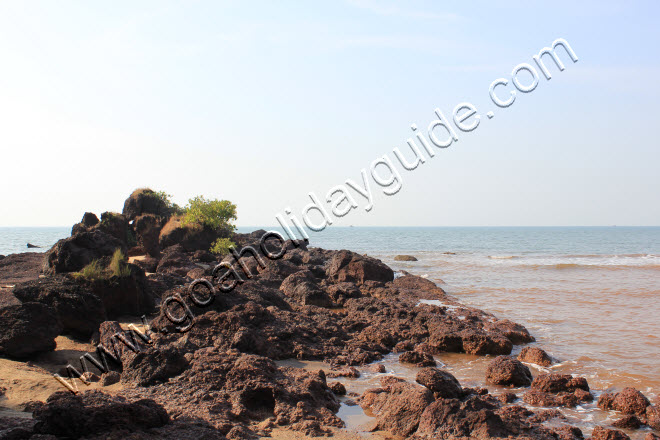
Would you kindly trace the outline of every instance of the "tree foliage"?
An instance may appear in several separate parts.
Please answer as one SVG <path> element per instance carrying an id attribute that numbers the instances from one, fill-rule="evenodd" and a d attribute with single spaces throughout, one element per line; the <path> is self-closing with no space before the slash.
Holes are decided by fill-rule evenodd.
<path id="1" fill-rule="evenodd" d="M 234 231 L 236 227 L 233 225 L 232 221 L 237 219 L 236 209 L 236 205 L 226 200 L 216 200 L 218 199 L 209 200 L 200 195 L 191 199 L 186 207 L 182 222 L 183 225 L 198 225 L 214 229 L 225 229 L 228 231 Z"/>

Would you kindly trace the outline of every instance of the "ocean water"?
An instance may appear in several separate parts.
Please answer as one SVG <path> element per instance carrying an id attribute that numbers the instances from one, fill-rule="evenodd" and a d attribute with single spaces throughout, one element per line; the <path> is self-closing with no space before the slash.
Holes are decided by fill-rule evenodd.
<path id="1" fill-rule="evenodd" d="M 332 249 L 348 249 L 379 258 L 396 270 L 404 270 L 433 280 L 449 293 L 465 303 L 524 324 L 537 339 L 536 344 L 561 361 L 552 371 L 586 376 L 591 387 L 598 393 L 608 389 L 634 386 L 655 399 L 660 393 L 660 227 L 332 227 L 320 233 L 310 232 L 310 246 Z M 27 241 L 47 248 L 71 232 L 68 228 L 0 228 L 0 254 L 26 251 Z M 454 354 L 441 357 L 440 361 L 465 384 L 482 384 L 488 358 Z M 597 411 L 595 405 L 578 407 L 572 415 L 587 423 L 607 423 L 613 415 Z M 393 259 L 398 254 L 415 255 L 419 262 L 398 262 Z M 257 228 L 239 228 L 239 232 L 250 232 Z M 394 361 L 391 368 L 399 368 Z"/>

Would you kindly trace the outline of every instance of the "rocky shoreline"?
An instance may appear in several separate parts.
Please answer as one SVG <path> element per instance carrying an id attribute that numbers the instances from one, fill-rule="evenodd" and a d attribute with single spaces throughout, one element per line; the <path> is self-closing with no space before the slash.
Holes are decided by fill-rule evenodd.
<path id="1" fill-rule="evenodd" d="M 596 399 L 585 378 L 551 373 L 533 374 L 528 365 L 549 366 L 555 361 L 539 347 L 525 347 L 515 359 L 511 354 L 515 346 L 532 343 L 535 338 L 521 325 L 464 305 L 429 280 L 404 272 L 397 273 L 377 259 L 346 250 L 330 251 L 287 240 L 285 254 L 279 259 L 266 258 L 258 244 L 264 231 L 230 235 L 240 250 L 250 246 L 259 251 L 258 259 L 246 252 L 238 263 L 233 256 L 220 257 L 207 251 L 212 241 L 229 233 L 184 225 L 146 190 L 134 192 L 126 201 L 122 214 L 104 213 L 100 218 L 87 212 L 72 234 L 44 254 L 14 254 L 0 260 L 0 315 L 5 328 L 0 338 L 0 356 L 29 365 L 57 348 L 56 339 L 64 336 L 112 349 L 118 362 L 109 362 L 105 373 L 91 365 L 83 377 L 91 389 L 78 380 L 80 392 L 74 395 L 63 386 L 44 401 L 26 401 L 20 406 L 30 417 L 0 417 L 0 439 L 246 439 L 266 437 L 282 429 L 310 436 L 336 436 L 346 424 L 338 415 L 342 401 L 358 404 L 375 418 L 370 430 L 409 439 L 527 438 L 532 439 L 582 439 L 584 435 L 557 408 L 573 407 Z M 613 426 L 597 426 L 590 435 L 594 439 L 624 439 L 632 432 L 643 432 L 649 440 L 660 431 L 660 410 L 638 391 L 628 387 L 616 393 L 602 393 L 597 407 L 618 414 Z M 451 374 L 437 367 L 435 357 L 444 353 L 463 353 L 493 357 L 484 377 L 484 386 L 512 387 L 517 392 L 491 393 L 484 387 L 465 387 Z M 193 280 L 204 279 L 215 285 L 214 269 L 222 262 L 232 265 L 244 281 L 228 292 L 217 291 L 213 301 L 202 307 L 186 288 Z M 419 368 L 414 382 L 388 374 L 381 360 L 394 352 L 400 362 Z M 341 379 L 358 377 L 369 370 L 382 374 L 379 385 L 358 394 L 346 388 Z M 146 339 L 137 338 L 119 325 L 122 317 L 147 315 L 150 329 Z M 120 270 L 87 277 L 80 274 L 94 261 L 110 268 L 117 248 L 131 260 L 117 263 Z M 284 366 L 280 360 L 323 361 L 329 368 L 314 370 Z M 52 371 L 66 378 L 68 361 L 83 373 L 75 356 Z M 13 394 L 15 383 L 1 380 L 0 396 Z M 118 342 L 117 334 L 130 338 L 134 348 Z"/>

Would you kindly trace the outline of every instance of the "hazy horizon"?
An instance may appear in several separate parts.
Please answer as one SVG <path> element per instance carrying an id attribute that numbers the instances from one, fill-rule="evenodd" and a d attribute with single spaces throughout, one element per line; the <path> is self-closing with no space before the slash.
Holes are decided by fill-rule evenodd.
<path id="1" fill-rule="evenodd" d="M 482 1 L 473 6 L 455 2 L 442 5 L 421 1 L 406 3 L 352 0 L 325 4 L 205 2 L 186 4 L 166 1 L 91 3 L 79 1 L 47 1 L 0 3 L 0 84 L 0 142 L 4 166 L 0 178 L 0 227 L 64 225 L 69 228 L 87 212 L 121 211 L 125 199 L 137 187 L 166 191 L 181 205 L 195 195 L 231 200 L 238 206 L 238 226 L 277 224 L 274 216 L 290 207 L 298 219 L 312 192 L 324 199 L 329 190 L 350 180 L 361 182 L 361 170 L 397 147 L 410 159 L 411 123 L 425 131 L 438 109 L 450 120 L 458 103 L 472 102 L 482 119 L 474 132 L 458 132 L 458 140 L 410 172 L 399 167 L 401 190 L 388 196 L 372 180 L 373 209 L 365 211 L 366 199 L 353 192 L 355 207 L 334 226 L 478 226 L 657 226 L 660 222 L 660 147 L 651 129 L 658 113 L 660 62 L 651 56 L 660 37 L 656 19 L 660 6 L 652 1 L 621 5 L 615 2 L 557 2 L 550 8 L 519 2 L 497 7 Z M 488 87 L 499 78 L 511 80 L 512 68 L 524 62 L 536 67 L 532 57 L 561 37 L 567 41 L 580 59 L 575 64 L 561 48 L 557 52 L 565 67 L 562 72 L 546 57 L 552 80 L 541 76 L 534 92 L 518 93 L 512 106 L 503 109 L 492 104 Z M 504 99 L 513 86 L 497 89 Z"/>

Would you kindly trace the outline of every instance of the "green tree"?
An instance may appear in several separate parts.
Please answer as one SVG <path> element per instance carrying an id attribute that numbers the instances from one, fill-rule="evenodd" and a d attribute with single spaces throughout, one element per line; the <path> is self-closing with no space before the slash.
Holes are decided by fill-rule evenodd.
<path id="1" fill-rule="evenodd" d="M 236 205 L 226 200 L 209 200 L 200 195 L 189 200 L 182 221 L 182 225 L 198 225 L 208 227 L 212 229 L 224 229 L 228 231 L 234 231 L 236 228 L 232 221 L 237 219 L 236 209 Z"/>

